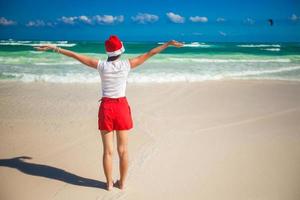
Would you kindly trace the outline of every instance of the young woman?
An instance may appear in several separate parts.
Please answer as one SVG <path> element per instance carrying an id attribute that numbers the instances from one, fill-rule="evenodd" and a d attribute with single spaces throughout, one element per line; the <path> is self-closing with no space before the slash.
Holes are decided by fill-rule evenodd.
<path id="1" fill-rule="evenodd" d="M 114 184 L 112 177 L 112 166 L 113 144 L 113 133 L 115 130 L 117 137 L 117 148 L 120 161 L 119 163 L 120 179 L 116 181 L 115 186 L 123 190 L 128 170 L 128 151 L 127 147 L 128 143 L 128 132 L 133 126 L 130 108 L 125 95 L 127 77 L 130 70 L 144 63 L 148 59 L 154 55 L 161 52 L 169 46 L 181 47 L 183 44 L 173 40 L 168 42 L 153 49 L 148 52 L 133 58 L 122 60 L 120 58 L 121 54 L 125 51 L 123 44 L 116 35 L 112 35 L 105 42 L 105 47 L 108 58 L 102 61 L 98 59 L 79 54 L 69 50 L 64 49 L 51 45 L 43 45 L 35 48 L 41 51 L 52 50 L 56 52 L 75 59 L 87 66 L 96 69 L 99 73 L 101 78 L 102 96 L 98 114 L 98 127 L 101 133 L 103 145 L 103 166 L 106 179 L 107 189 L 111 190 Z"/>

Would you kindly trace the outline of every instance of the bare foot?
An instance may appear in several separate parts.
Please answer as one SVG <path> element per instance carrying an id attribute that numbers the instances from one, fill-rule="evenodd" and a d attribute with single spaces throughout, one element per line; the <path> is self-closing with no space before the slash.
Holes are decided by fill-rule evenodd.
<path id="1" fill-rule="evenodd" d="M 113 181 L 109 182 L 107 184 L 107 190 L 109 191 L 113 189 Z"/>
<path id="2" fill-rule="evenodd" d="M 117 187 L 122 190 L 125 189 L 124 183 L 123 183 L 119 180 L 118 179 L 115 183 L 115 187 Z"/>

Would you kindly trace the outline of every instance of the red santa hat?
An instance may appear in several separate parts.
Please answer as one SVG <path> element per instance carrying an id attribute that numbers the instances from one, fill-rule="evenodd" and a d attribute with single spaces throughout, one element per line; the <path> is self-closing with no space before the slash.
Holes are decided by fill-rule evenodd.
<path id="1" fill-rule="evenodd" d="M 121 41 L 116 35 L 111 35 L 105 42 L 105 46 L 106 52 L 108 56 L 108 57 L 117 56 L 121 54 L 125 51 L 125 49 L 122 42 Z"/>

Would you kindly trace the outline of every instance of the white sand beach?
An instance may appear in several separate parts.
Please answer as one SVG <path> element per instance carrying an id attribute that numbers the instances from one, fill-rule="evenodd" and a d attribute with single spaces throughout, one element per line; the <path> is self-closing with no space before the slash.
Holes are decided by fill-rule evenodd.
<path id="1" fill-rule="evenodd" d="M 129 154 L 130 164 L 126 190 L 122 191 L 115 187 L 112 191 L 105 190 L 105 179 L 102 166 L 102 148 L 101 137 L 97 129 L 98 100 L 100 96 L 100 84 L 76 84 L 0 82 L 0 200 L 65 199 L 79 200 L 86 199 L 103 199 L 146 200 L 161 199 L 180 200 L 184 199 L 229 200 L 299 200 L 300 193 L 300 82 L 278 81 L 235 81 L 210 81 L 189 83 L 141 84 L 128 84 L 127 97 L 131 106 L 134 122 L 134 128 L 129 135 Z M 119 178 L 117 149 L 115 149 L 114 160 L 114 181 Z"/>

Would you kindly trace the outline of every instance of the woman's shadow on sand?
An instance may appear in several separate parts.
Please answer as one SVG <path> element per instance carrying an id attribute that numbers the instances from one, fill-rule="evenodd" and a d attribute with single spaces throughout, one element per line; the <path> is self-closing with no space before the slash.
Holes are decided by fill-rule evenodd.
<path id="1" fill-rule="evenodd" d="M 99 181 L 82 177 L 71 173 L 61 169 L 46 165 L 24 162 L 25 159 L 32 159 L 31 157 L 25 156 L 19 156 L 21 157 L 17 157 L 8 159 L 0 159 L 0 167 L 9 167 L 17 169 L 22 172 L 31 175 L 44 177 L 61 181 L 71 184 L 81 186 L 99 188 L 105 189 L 106 187 L 106 183 Z"/>

